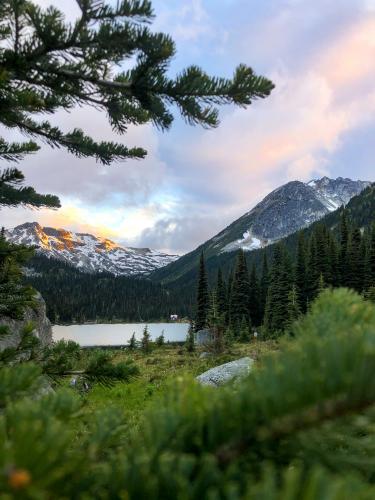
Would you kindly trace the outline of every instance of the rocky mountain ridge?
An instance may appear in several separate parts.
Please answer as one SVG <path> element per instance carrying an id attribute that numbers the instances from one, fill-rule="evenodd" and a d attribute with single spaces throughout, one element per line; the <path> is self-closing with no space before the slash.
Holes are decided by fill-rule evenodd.
<path id="1" fill-rule="evenodd" d="M 179 256 L 166 254 L 147 248 L 140 248 L 124 247 L 108 239 L 85 233 L 76 233 L 62 229 L 58 229 L 50 227 L 42 227 L 39 223 L 33 222 L 20 225 L 6 232 L 6 238 L 14 243 L 37 247 L 37 252 L 66 262 L 83 271 L 90 272 L 107 272 L 117 275 L 131 276 L 147 274 L 176 260 Z"/>
<path id="2" fill-rule="evenodd" d="M 274 190 L 253 208 L 231 224 L 218 234 L 195 249 L 164 268 L 155 271 L 152 275 L 152 279 L 165 283 L 170 283 L 179 281 L 194 282 L 200 254 L 204 252 L 209 272 L 216 272 L 218 267 L 226 267 L 229 262 L 233 263 L 236 251 L 241 248 L 248 252 L 260 250 L 322 219 L 334 214 L 343 205 L 350 204 L 353 199 L 362 196 L 362 192 L 373 183 L 365 181 L 355 181 L 341 177 L 334 179 L 325 177 L 307 182 L 292 181 Z"/>
<path id="3" fill-rule="evenodd" d="M 226 252 L 236 250 L 240 248 L 249 251 L 260 248 L 279 240 L 298 230 L 308 226 L 341 206 L 346 204 L 355 196 L 372 184 L 366 181 L 355 181 L 341 177 L 334 179 L 324 177 L 305 183 L 298 181 L 292 181 L 274 190 L 252 209 L 225 229 L 211 240 L 209 247 L 217 252 Z"/>

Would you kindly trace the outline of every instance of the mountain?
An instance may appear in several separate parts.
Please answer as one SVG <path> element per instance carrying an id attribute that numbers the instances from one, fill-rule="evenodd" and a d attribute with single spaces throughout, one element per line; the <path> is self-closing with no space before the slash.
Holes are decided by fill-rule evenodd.
<path id="1" fill-rule="evenodd" d="M 206 246 L 205 251 L 214 249 L 214 253 L 236 250 L 240 248 L 247 250 L 257 249 L 279 240 L 296 231 L 307 226 L 323 217 L 327 214 L 348 203 L 352 197 L 358 194 L 372 183 L 364 181 L 354 181 L 340 177 L 336 179 L 324 178 L 313 180 L 308 183 L 293 181 L 278 188 L 269 194 L 251 210 L 233 223 L 212 239 Z"/>
<path id="2" fill-rule="evenodd" d="M 201 251 L 204 251 L 206 259 L 211 259 L 208 265 L 214 261 L 225 263 L 232 260 L 234 252 L 241 248 L 247 251 L 252 251 L 263 248 L 304 228 L 321 219 L 349 202 L 355 196 L 372 184 L 366 181 L 355 181 L 345 178 L 330 179 L 326 177 L 305 183 L 294 180 L 274 190 L 252 209 L 234 222 L 225 229 L 192 252 L 183 256 L 175 262 L 153 273 L 153 278 L 168 283 L 194 272 Z"/>
<path id="3" fill-rule="evenodd" d="M 95 273 L 82 272 L 77 268 L 62 260 L 58 260 L 38 253 L 27 263 L 28 271 L 24 279 L 25 284 L 29 284 L 39 291 L 45 300 L 47 307 L 47 316 L 54 323 L 68 323 L 92 321 L 103 322 L 115 322 L 119 321 L 134 322 L 167 321 L 172 313 L 177 314 L 181 317 L 191 316 L 192 304 L 178 293 L 170 293 L 168 289 L 142 276 L 126 276 L 109 274 L 105 272 Z"/>
<path id="4" fill-rule="evenodd" d="M 7 239 L 17 244 L 34 245 L 38 247 L 37 252 L 46 256 L 64 261 L 83 271 L 90 272 L 106 272 L 116 275 L 122 275 L 126 276 L 147 274 L 176 260 L 178 256 L 165 254 L 148 248 L 134 248 L 120 246 L 111 240 L 84 233 L 76 233 L 61 229 L 57 229 L 50 227 L 43 227 L 34 222 L 20 225 L 6 232 Z"/>

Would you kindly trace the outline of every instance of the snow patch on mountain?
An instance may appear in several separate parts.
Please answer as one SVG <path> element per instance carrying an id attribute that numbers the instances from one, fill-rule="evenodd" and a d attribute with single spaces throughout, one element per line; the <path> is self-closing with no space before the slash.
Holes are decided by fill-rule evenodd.
<path id="1" fill-rule="evenodd" d="M 243 237 L 228 244 L 222 249 L 222 252 L 230 252 L 237 249 L 241 248 L 246 251 L 250 251 L 258 249 L 263 247 L 270 243 L 269 241 L 260 239 L 254 236 L 251 230 L 249 230 L 243 233 Z"/>
<path id="2" fill-rule="evenodd" d="M 86 272 L 107 272 L 117 275 L 134 275 L 147 274 L 176 260 L 179 256 L 166 254 L 147 248 L 140 248 L 124 247 L 108 239 L 85 233 L 76 233 L 62 229 L 40 226 L 37 222 L 21 224 L 6 232 L 6 238 L 14 243 L 37 247 L 37 252 L 66 262 Z"/>
<path id="3" fill-rule="evenodd" d="M 366 188 L 371 185 L 371 182 L 363 181 L 356 181 L 346 178 L 331 179 L 326 177 L 305 183 L 295 180 L 276 189 L 267 196 L 251 210 L 212 239 L 211 247 L 220 253 L 225 252 L 231 252 L 241 248 L 246 251 L 250 251 L 264 247 L 281 239 L 298 230 L 308 226 L 333 211 L 346 204 L 355 196 L 359 194 Z"/>

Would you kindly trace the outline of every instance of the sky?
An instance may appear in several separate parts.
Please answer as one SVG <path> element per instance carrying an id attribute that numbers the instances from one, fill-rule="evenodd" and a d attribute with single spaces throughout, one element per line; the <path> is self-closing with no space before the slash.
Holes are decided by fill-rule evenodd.
<path id="1" fill-rule="evenodd" d="M 213 130 L 189 126 L 177 115 L 172 129 L 165 134 L 148 125 L 130 128 L 126 135 L 116 136 L 107 124 L 105 115 L 83 107 L 68 113 L 61 111 L 51 120 L 65 130 L 80 127 L 97 139 L 116 140 L 130 146 L 143 146 L 149 151 L 146 160 L 121 162 L 105 167 L 90 159 L 78 159 L 61 150 L 44 147 L 35 155 L 27 157 L 19 166 L 26 176 L 27 182 L 41 192 L 58 194 L 63 206 L 58 210 L 1 209 L 1 224 L 10 227 L 29 221 L 76 231 L 90 232 L 110 238 L 125 245 L 156 248 L 171 253 L 184 254 L 214 235 L 251 208 L 273 189 L 291 180 L 307 181 L 324 175 L 375 181 L 375 0 L 154 0 L 155 20 L 153 29 L 171 34 L 177 44 L 177 53 L 170 70 L 172 76 L 188 65 L 197 64 L 213 75 L 229 77 L 240 62 L 249 65 L 257 72 L 272 79 L 276 87 L 269 98 L 257 101 L 245 110 L 229 106 L 221 109 L 221 126 Z M 37 0 L 43 6 L 53 3 L 66 11 L 67 18 L 75 18 L 75 0 Z M 9 133 L 0 129 L 0 135 L 14 139 Z"/>

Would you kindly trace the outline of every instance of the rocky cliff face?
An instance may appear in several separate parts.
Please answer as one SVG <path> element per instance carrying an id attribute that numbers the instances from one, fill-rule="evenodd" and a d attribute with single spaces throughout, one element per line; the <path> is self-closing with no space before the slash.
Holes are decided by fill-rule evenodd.
<path id="1" fill-rule="evenodd" d="M 15 347 L 19 344 L 21 337 L 21 332 L 27 323 L 32 322 L 35 326 L 35 334 L 39 339 L 42 346 L 46 346 L 52 342 L 52 327 L 50 322 L 46 315 L 46 306 L 44 300 L 39 293 L 37 296 L 37 306 L 35 309 L 27 308 L 25 312 L 23 320 L 15 320 L 8 318 L 0 318 L 0 325 L 8 326 L 10 330 L 10 335 L 0 339 L 0 351 L 8 347 Z"/>
<path id="2" fill-rule="evenodd" d="M 292 181 L 273 191 L 251 210 L 233 223 L 209 242 L 208 247 L 217 253 L 231 251 L 241 248 L 245 250 L 251 250 L 263 247 L 313 223 L 343 205 L 347 204 L 351 198 L 358 194 L 372 183 L 364 181 L 355 181 L 343 178 L 331 179 L 324 177 L 323 178 L 305 183 L 298 181 Z"/>
<path id="3" fill-rule="evenodd" d="M 66 262 L 83 271 L 90 272 L 107 272 L 117 275 L 123 275 L 128 276 L 142 274 L 147 274 L 176 260 L 178 256 L 170 255 L 146 248 L 140 248 L 124 247 L 110 240 L 85 233 L 78 233 L 50 227 L 41 227 L 38 223 L 34 222 L 20 225 L 6 232 L 6 238 L 17 244 L 32 245 L 37 247 L 37 251 L 49 257 L 53 257 Z"/>

